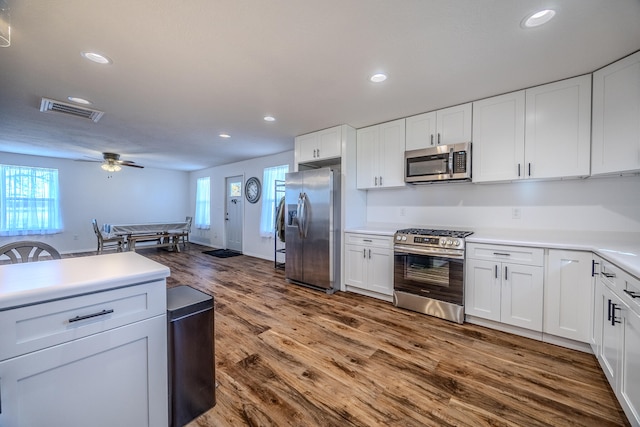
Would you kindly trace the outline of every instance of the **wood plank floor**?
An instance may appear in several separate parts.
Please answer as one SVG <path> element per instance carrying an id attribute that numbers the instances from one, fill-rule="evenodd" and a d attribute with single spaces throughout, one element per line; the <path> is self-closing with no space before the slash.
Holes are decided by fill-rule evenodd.
<path id="1" fill-rule="evenodd" d="M 222 259 L 200 253 L 207 248 L 192 244 L 187 251 L 176 253 L 147 248 L 138 252 L 170 267 L 169 287 L 185 284 L 213 295 L 215 299 L 215 342 L 217 389 L 215 407 L 192 422 L 188 426 L 420 426 L 620 426 L 628 423 L 594 356 L 469 324 L 460 325 L 396 308 L 392 304 L 353 294 L 338 292 L 332 296 L 285 282 L 283 271 L 274 269 L 272 262 L 245 256 Z"/>

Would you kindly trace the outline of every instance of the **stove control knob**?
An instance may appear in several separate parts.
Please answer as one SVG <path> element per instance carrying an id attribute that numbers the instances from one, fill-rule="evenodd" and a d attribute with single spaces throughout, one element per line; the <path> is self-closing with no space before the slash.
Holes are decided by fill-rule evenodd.
<path id="1" fill-rule="evenodd" d="M 406 236 L 402 236 L 402 241 L 406 241 L 407 239 L 407 237 Z"/>
<path id="2" fill-rule="evenodd" d="M 459 240 L 455 240 L 454 243 L 455 246 L 460 246 L 460 242 Z"/>
<path id="3" fill-rule="evenodd" d="M 447 240 L 447 245 L 452 245 L 453 244 L 452 240 Z"/>
<path id="4" fill-rule="evenodd" d="M 440 241 L 440 245 L 442 246 L 446 246 L 446 239 L 441 239 Z"/>
<path id="5" fill-rule="evenodd" d="M 400 241 L 402 238 L 400 235 L 397 235 L 396 238 L 396 240 Z"/>

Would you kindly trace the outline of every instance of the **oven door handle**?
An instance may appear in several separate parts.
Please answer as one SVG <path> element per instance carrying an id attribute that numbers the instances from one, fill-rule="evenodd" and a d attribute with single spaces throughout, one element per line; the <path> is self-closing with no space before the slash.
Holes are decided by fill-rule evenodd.
<path id="1" fill-rule="evenodd" d="M 444 249 L 440 250 L 436 250 L 427 248 L 414 247 L 410 246 L 396 244 L 394 247 L 394 255 L 409 255 L 411 254 L 420 255 L 437 256 L 458 259 L 464 259 L 464 253 L 459 251 L 452 251 Z"/>

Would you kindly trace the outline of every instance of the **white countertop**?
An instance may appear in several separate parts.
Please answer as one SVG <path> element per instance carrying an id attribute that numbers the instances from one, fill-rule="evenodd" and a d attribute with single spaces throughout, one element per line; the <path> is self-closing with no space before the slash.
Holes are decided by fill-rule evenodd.
<path id="1" fill-rule="evenodd" d="M 170 272 L 169 268 L 134 252 L 123 252 L 111 254 L 16 264 L 0 265 L 0 310 L 84 294 L 102 291 L 119 287 L 163 279 L 169 276 Z"/>
<path id="2" fill-rule="evenodd" d="M 493 229 L 473 230 L 475 233 L 466 238 L 465 242 L 537 247 L 556 249 L 576 250 L 592 252 L 613 263 L 640 279 L 640 233 L 577 231 L 543 230 Z M 410 227 L 405 224 L 386 224 L 374 223 L 345 229 L 345 232 L 393 236 L 396 230 Z M 433 227 L 437 228 L 448 228 L 446 227 Z"/>

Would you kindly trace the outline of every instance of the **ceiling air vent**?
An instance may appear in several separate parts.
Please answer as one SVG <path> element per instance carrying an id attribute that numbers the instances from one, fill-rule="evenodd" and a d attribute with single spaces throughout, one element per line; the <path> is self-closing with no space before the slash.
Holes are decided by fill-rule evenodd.
<path id="1" fill-rule="evenodd" d="M 40 110 L 42 112 L 53 111 L 67 114 L 83 118 L 89 119 L 96 122 L 103 116 L 104 112 L 100 111 L 77 106 L 75 105 L 53 100 L 52 99 L 42 98 Z"/>

